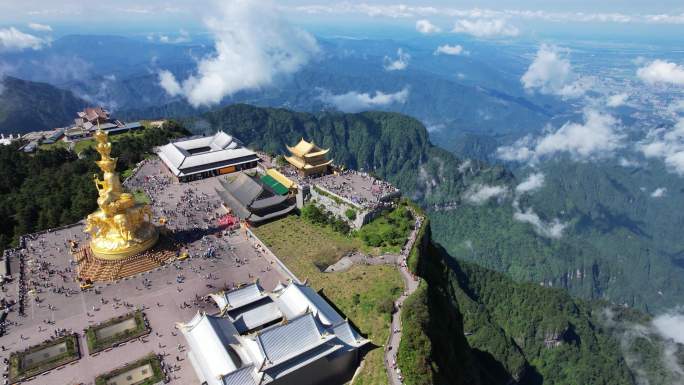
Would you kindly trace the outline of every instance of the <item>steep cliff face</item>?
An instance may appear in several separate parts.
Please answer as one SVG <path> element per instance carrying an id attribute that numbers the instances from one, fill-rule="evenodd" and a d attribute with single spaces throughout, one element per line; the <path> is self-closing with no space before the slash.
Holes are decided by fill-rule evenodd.
<path id="1" fill-rule="evenodd" d="M 399 359 L 409 384 L 542 384 L 631 384 L 635 381 L 624 359 L 618 343 L 602 326 L 590 305 L 572 298 L 562 290 L 550 289 L 531 284 L 516 283 L 503 275 L 453 258 L 431 240 L 427 230 L 409 263 L 423 280 L 421 289 L 404 306 L 404 329 L 417 328 L 400 346 Z M 429 359 L 415 360 L 415 350 L 430 350 Z"/>
<path id="2" fill-rule="evenodd" d="M 463 318 L 457 306 L 453 306 L 451 294 L 446 287 L 422 279 L 418 290 L 406 300 L 403 307 L 402 320 L 403 335 L 398 354 L 398 362 L 403 371 L 407 384 L 420 385 L 434 384 L 477 385 L 487 383 L 482 381 L 474 352 L 467 342 L 463 328 Z M 426 264 L 426 257 L 432 247 L 430 236 L 430 224 L 429 220 L 424 223 L 408 262 L 410 270 L 425 272 L 433 267 Z M 431 279 L 442 279 L 445 271 L 430 271 Z"/>

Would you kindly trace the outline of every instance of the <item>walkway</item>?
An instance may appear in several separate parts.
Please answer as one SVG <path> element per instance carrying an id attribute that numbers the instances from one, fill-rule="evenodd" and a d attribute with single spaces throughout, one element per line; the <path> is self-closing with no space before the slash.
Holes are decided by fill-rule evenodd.
<path id="1" fill-rule="evenodd" d="M 414 229 L 410 235 L 406 245 L 402 251 L 401 255 L 397 256 L 396 262 L 398 266 L 404 282 L 406 290 L 402 294 L 395 302 L 395 311 L 392 316 L 390 337 L 385 348 L 385 356 L 384 360 L 389 379 L 390 385 L 399 385 L 403 383 L 403 379 L 396 363 L 396 356 L 401 338 L 401 314 L 402 306 L 406 298 L 414 292 L 418 288 L 419 282 L 408 269 L 407 264 L 408 255 L 416 241 L 417 236 L 422 226 L 424 217 L 417 217 Z M 415 217 L 416 213 L 412 210 Z"/>

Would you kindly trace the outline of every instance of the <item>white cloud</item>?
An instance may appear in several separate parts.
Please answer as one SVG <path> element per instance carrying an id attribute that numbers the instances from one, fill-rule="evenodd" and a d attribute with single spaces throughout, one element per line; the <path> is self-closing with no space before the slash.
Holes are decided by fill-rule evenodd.
<path id="1" fill-rule="evenodd" d="M 653 61 L 637 70 L 637 75 L 640 79 L 649 84 L 663 83 L 677 85 L 684 85 L 684 67 L 675 63 L 658 59 Z"/>
<path id="2" fill-rule="evenodd" d="M 400 48 L 397 51 L 397 57 L 398 58 L 394 59 L 388 56 L 384 56 L 384 69 L 387 71 L 397 71 L 407 69 L 411 56 Z"/>
<path id="3" fill-rule="evenodd" d="M 334 106 L 338 109 L 345 112 L 355 112 L 396 104 L 402 104 L 407 101 L 409 94 L 409 89 L 405 88 L 400 91 L 393 93 L 384 93 L 380 91 L 376 91 L 372 96 L 370 93 L 361 93 L 354 91 L 336 95 L 326 91 L 322 93 L 319 99 Z"/>
<path id="4" fill-rule="evenodd" d="M 640 142 L 637 146 L 644 155 L 649 158 L 657 158 L 662 159 L 670 170 L 684 177 L 684 118 L 680 118 L 673 128 L 669 129 L 663 128 L 654 129 L 649 132 L 644 140 Z"/>
<path id="5" fill-rule="evenodd" d="M 416 22 L 416 30 L 421 33 L 424 34 L 432 34 L 441 32 L 441 28 L 431 23 L 429 20 L 425 19 L 421 19 Z"/>
<path id="6" fill-rule="evenodd" d="M 480 38 L 511 37 L 516 37 L 519 33 L 518 27 L 508 24 L 507 20 L 503 18 L 492 19 L 486 18 L 480 18 L 476 19 L 463 19 L 457 20 L 452 32 L 468 34 Z"/>
<path id="7" fill-rule="evenodd" d="M 164 90 L 171 96 L 176 96 L 182 94 L 183 90 L 181 85 L 178 82 L 175 77 L 170 71 L 166 70 L 162 70 L 158 72 L 159 79 L 159 83 Z"/>
<path id="8" fill-rule="evenodd" d="M 606 104 L 609 107 L 613 107 L 613 108 L 621 106 L 625 104 L 630 95 L 626 93 L 620 93 L 609 96 L 607 99 Z"/>
<path id="9" fill-rule="evenodd" d="M 501 147 L 496 152 L 501 159 L 511 161 L 538 161 L 540 157 L 550 156 L 560 153 L 566 153 L 576 160 L 587 160 L 607 157 L 613 154 L 615 150 L 623 146 L 624 135 L 619 132 L 618 122 L 613 116 L 601 113 L 595 110 L 587 109 L 584 113 L 584 123 L 576 123 L 568 122 L 556 131 L 535 139 L 529 136 L 522 138 L 512 145 Z"/>
<path id="10" fill-rule="evenodd" d="M 508 195 L 508 191 L 507 187 L 503 186 L 493 186 L 487 185 L 477 184 L 470 187 L 465 193 L 464 198 L 467 202 L 478 205 L 482 204 L 493 198 L 503 198 Z"/>
<path id="11" fill-rule="evenodd" d="M 20 31 L 14 27 L 0 29 L 0 51 L 19 51 L 27 49 L 39 50 L 49 43 L 49 41 L 30 34 L 25 33 Z"/>
<path id="12" fill-rule="evenodd" d="M 31 29 L 35 31 L 44 32 L 52 32 L 53 28 L 49 25 L 37 23 L 29 23 L 28 26 Z"/>
<path id="13" fill-rule="evenodd" d="M 681 365 L 678 356 L 679 347 L 674 344 L 684 344 L 684 316 L 681 312 L 681 308 L 677 310 L 662 314 L 656 317 L 652 320 L 652 328 L 665 340 L 662 359 L 667 368 L 681 380 L 684 375 L 684 369 Z"/>
<path id="14" fill-rule="evenodd" d="M 684 24 L 684 13 L 678 14 L 654 14 L 634 13 L 630 14 L 617 12 L 554 12 L 538 10 L 510 9 L 462 8 L 431 6 L 415 6 L 401 3 L 393 4 L 371 4 L 364 2 L 355 2 L 344 1 L 335 3 L 314 4 L 285 7 L 281 8 L 285 10 L 309 14 L 354 14 L 377 18 L 381 17 L 392 18 L 442 17 L 489 18 L 514 18 L 522 20 L 539 20 L 557 23 L 577 22 L 582 23 L 612 23 L 619 24 L 632 23 L 655 24 Z"/>
<path id="15" fill-rule="evenodd" d="M 522 182 L 518 185 L 517 185 L 515 189 L 517 194 L 522 194 L 531 192 L 535 191 L 539 189 L 544 185 L 545 177 L 543 173 L 532 173 Z"/>
<path id="16" fill-rule="evenodd" d="M 557 218 L 556 218 L 549 222 L 543 221 L 531 208 L 521 211 L 515 203 L 514 205 L 515 210 L 513 218 L 517 221 L 531 224 L 537 234 L 548 238 L 557 239 L 561 238 L 566 227 L 567 227 L 567 223 L 563 223 Z"/>
<path id="17" fill-rule="evenodd" d="M 206 24 L 215 41 L 215 53 L 200 60 L 195 73 L 180 83 L 174 78 L 164 75 L 170 88 L 165 90 L 172 94 L 181 88 L 183 96 L 194 106 L 216 104 L 225 97 L 242 90 L 255 89 L 271 84 L 276 77 L 296 72 L 310 60 L 319 50 L 315 38 L 310 34 L 287 23 L 279 14 L 271 1 L 247 0 L 231 0 L 217 3 L 218 7 L 211 18 L 207 19 Z"/>
<path id="18" fill-rule="evenodd" d="M 662 187 L 654 190 L 650 195 L 651 197 L 655 198 L 659 198 L 664 197 L 667 191 L 667 188 Z"/>
<path id="19" fill-rule="evenodd" d="M 637 167 L 641 166 L 641 163 L 636 160 L 623 157 L 620 157 L 618 164 L 622 167 Z"/>
<path id="20" fill-rule="evenodd" d="M 660 335 L 665 338 L 671 340 L 680 344 L 684 344 L 684 314 L 674 313 L 665 313 L 654 318 L 652 322 L 653 325 Z"/>
<path id="21" fill-rule="evenodd" d="M 668 111 L 671 113 L 675 114 L 677 113 L 684 112 L 684 99 L 680 99 L 671 103 L 668 107 Z"/>
<path id="22" fill-rule="evenodd" d="M 190 42 L 191 40 L 189 33 L 185 29 L 180 29 L 178 34 L 174 37 L 169 35 L 159 34 L 158 39 L 159 37 L 159 42 L 169 44 L 178 44 Z M 154 40 L 154 35 L 148 35 L 148 40 Z"/>
<path id="23" fill-rule="evenodd" d="M 670 377 L 667 384 L 680 385 L 684 383 L 684 370 L 681 366 L 677 357 L 678 345 L 684 343 L 684 317 L 681 313 L 682 308 L 675 308 L 663 314 L 656 316 L 647 324 L 635 324 L 616 319 L 614 312 L 610 309 L 605 309 L 604 314 L 606 318 L 605 325 L 612 329 L 612 333 L 619 337 L 620 345 L 629 367 L 636 376 L 637 383 L 643 385 L 650 385 L 648 373 L 651 367 L 644 364 L 645 360 L 660 359 L 667 370 L 666 374 Z M 639 349 L 634 349 L 637 340 L 645 340 L 651 342 L 654 346 L 658 346 L 661 353 L 656 357 L 639 351 Z M 661 291 L 657 292 L 662 295 Z"/>
<path id="24" fill-rule="evenodd" d="M 426 128 L 428 132 L 432 133 L 433 132 L 437 132 L 442 130 L 447 126 L 443 123 L 438 123 L 434 124 L 426 124 Z"/>
<path id="25" fill-rule="evenodd" d="M 565 56 L 567 51 L 551 45 L 542 44 L 537 53 L 533 61 L 528 68 L 525 74 L 521 77 L 521 81 L 525 89 L 532 90 L 537 90 L 544 94 L 550 94 L 568 98 L 578 97 L 583 95 L 587 90 L 590 85 L 589 79 L 580 77 L 574 73 L 570 62 Z"/>
<path id="26" fill-rule="evenodd" d="M 434 55 L 438 55 L 442 54 L 449 55 L 459 55 L 464 54 L 465 56 L 468 52 L 469 51 L 465 51 L 463 47 L 460 45 L 450 45 L 446 44 L 440 46 L 435 50 Z"/>

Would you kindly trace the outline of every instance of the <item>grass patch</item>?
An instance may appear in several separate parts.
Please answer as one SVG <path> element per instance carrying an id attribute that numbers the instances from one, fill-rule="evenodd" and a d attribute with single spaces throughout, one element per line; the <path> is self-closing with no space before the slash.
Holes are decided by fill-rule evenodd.
<path id="1" fill-rule="evenodd" d="M 144 128 L 131 131 L 109 135 L 109 140 L 114 144 L 119 141 L 125 138 L 131 138 L 140 137 L 144 136 L 145 132 L 149 127 L 142 127 Z M 79 154 L 84 150 L 88 148 L 94 148 L 96 141 L 93 139 L 85 139 L 75 142 L 74 147 L 74 153 Z"/>
<path id="2" fill-rule="evenodd" d="M 40 144 L 39 146 L 39 150 L 43 151 L 47 150 L 64 149 L 68 150 L 69 149 L 69 145 L 68 143 L 61 140 L 59 140 L 54 143 L 46 144 Z"/>
<path id="3" fill-rule="evenodd" d="M 151 200 L 147 194 L 142 190 L 137 190 L 133 192 L 133 194 L 134 198 L 137 203 L 150 204 L 151 204 Z M 129 175 L 127 176 L 123 175 L 124 179 L 125 178 L 131 176 Z M 131 174 L 133 173 L 131 172 L 128 173 Z M 126 174 L 126 172 L 123 173 Z M 130 170 L 125 170 L 128 171 Z"/>
<path id="4" fill-rule="evenodd" d="M 389 335 L 391 302 L 398 297 L 403 289 L 403 284 L 399 272 L 392 266 L 387 265 L 365 266 L 356 265 L 344 272 L 322 273 L 319 267 L 330 265 L 349 252 L 363 246 L 359 239 L 344 236 L 327 227 L 316 226 L 296 216 L 289 216 L 279 220 L 263 225 L 253 229 L 257 236 L 286 264 L 289 269 L 301 279 L 308 279 L 312 287 L 323 292 L 360 330 L 365 335 L 377 345 L 384 345 Z M 365 359 L 364 368 L 353 384 L 387 384 L 387 377 L 383 363 L 383 350 L 379 348 L 368 353 Z"/>
<path id="5" fill-rule="evenodd" d="M 398 207 L 393 210 L 385 212 L 357 231 L 356 236 L 363 241 L 364 245 L 371 248 L 378 248 L 384 253 L 399 253 L 402 247 L 406 242 L 414 226 L 414 219 L 409 207 L 405 203 L 401 203 Z"/>
<path id="6" fill-rule="evenodd" d="M 142 381 L 134 383 L 136 385 L 152 385 L 164 380 L 164 375 L 161 366 L 161 362 L 158 356 L 152 353 L 136 361 L 130 363 L 104 374 L 98 376 L 95 380 L 95 385 L 107 385 L 110 380 L 118 376 L 134 369 L 148 365 L 151 367 L 152 371 L 151 376 Z"/>
<path id="7" fill-rule="evenodd" d="M 74 151 L 75 154 L 79 154 L 83 151 L 88 148 L 94 148 L 95 143 L 95 139 L 86 139 L 75 142 L 73 147 Z"/>
<path id="8" fill-rule="evenodd" d="M 403 332 L 398 351 L 397 362 L 402 371 L 405 383 L 413 385 L 427 385 L 433 383 L 433 369 L 430 360 L 433 348 L 430 340 L 425 331 L 429 329 L 430 319 L 430 315 L 427 296 L 428 294 L 426 282 L 422 281 L 416 291 L 406 299 L 402 308 L 403 310 L 401 314 Z"/>
<path id="9" fill-rule="evenodd" d="M 35 376 L 79 359 L 80 355 L 77 335 L 73 334 L 44 342 L 38 345 L 32 346 L 25 350 L 20 352 L 15 352 L 10 355 L 9 374 L 10 383 L 15 383 Z M 50 357 L 44 358 L 40 352 L 50 352 Z"/>
<path id="10" fill-rule="evenodd" d="M 143 311 L 138 310 L 137 311 L 124 315 L 110 319 L 100 324 L 91 326 L 85 330 L 86 340 L 89 351 L 91 355 L 125 342 L 139 337 L 148 334 L 150 330 L 146 322 Z M 124 325 L 128 323 L 132 324 L 133 328 L 127 328 L 124 330 L 113 333 L 107 333 L 113 325 L 120 324 Z"/>

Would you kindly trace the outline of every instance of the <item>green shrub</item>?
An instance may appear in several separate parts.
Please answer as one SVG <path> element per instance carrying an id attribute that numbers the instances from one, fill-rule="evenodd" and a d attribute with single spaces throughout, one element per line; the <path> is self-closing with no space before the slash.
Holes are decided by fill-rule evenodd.
<path id="1" fill-rule="evenodd" d="M 369 223 L 365 225 L 358 231 L 358 235 L 365 245 L 372 247 L 380 247 L 387 248 L 391 251 L 395 251 L 405 243 L 413 227 L 413 216 L 410 210 L 407 206 L 402 204 L 393 210 L 382 214 Z"/>
<path id="2" fill-rule="evenodd" d="M 313 203 L 309 203 L 301 209 L 301 214 L 302 218 L 313 224 L 324 226 L 329 226 L 335 231 L 347 235 L 350 233 L 351 229 L 347 222 L 326 211 L 322 208 Z"/>
<path id="3" fill-rule="evenodd" d="M 383 298 L 377 305 L 377 311 L 381 313 L 387 314 L 391 314 L 393 312 L 394 308 L 394 302 L 392 298 Z"/>
<path id="4" fill-rule="evenodd" d="M 356 210 L 350 208 L 345 211 L 345 216 L 351 221 L 352 221 L 356 220 L 357 216 L 357 214 Z"/>

